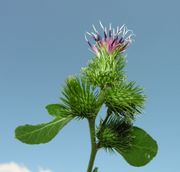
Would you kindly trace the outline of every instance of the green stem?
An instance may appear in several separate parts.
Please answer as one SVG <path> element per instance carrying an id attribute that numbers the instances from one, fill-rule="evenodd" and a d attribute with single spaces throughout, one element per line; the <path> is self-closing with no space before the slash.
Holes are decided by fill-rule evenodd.
<path id="1" fill-rule="evenodd" d="M 91 151 L 88 167 L 87 172 L 92 172 L 93 167 L 95 158 L 96 157 L 97 149 L 96 141 L 95 128 L 95 119 L 93 118 L 94 119 L 90 119 L 88 120 L 89 124 L 90 135 L 91 141 Z"/>

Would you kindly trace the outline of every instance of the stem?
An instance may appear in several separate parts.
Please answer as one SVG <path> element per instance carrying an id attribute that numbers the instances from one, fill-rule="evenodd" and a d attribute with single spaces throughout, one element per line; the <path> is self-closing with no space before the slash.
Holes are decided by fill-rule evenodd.
<path id="1" fill-rule="evenodd" d="M 91 151 L 88 167 L 87 172 L 92 172 L 93 167 L 95 158 L 96 157 L 97 149 L 96 141 L 95 130 L 95 118 L 91 118 L 93 119 L 88 119 L 89 125 L 90 134 L 91 142 Z"/>

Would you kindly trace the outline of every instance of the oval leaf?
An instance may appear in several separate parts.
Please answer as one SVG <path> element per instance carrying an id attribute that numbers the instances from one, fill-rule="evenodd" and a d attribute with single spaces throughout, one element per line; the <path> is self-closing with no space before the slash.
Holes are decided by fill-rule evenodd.
<path id="1" fill-rule="evenodd" d="M 70 115 L 69 117 L 63 118 L 57 118 L 52 121 L 48 123 L 45 123 L 37 125 L 26 125 L 17 127 L 15 131 L 15 137 L 19 140 L 24 143 L 31 144 L 37 144 L 46 143 L 52 140 L 57 134 L 72 118 Z"/>
<path id="2" fill-rule="evenodd" d="M 132 145 L 129 149 L 125 151 L 121 151 L 116 149 L 116 151 L 120 153 L 130 165 L 140 167 L 138 166 L 143 166 L 150 162 L 156 155 L 158 150 L 158 146 L 155 140 L 148 134 L 143 130 L 137 127 L 133 127 L 132 135 L 134 138 L 132 144 Z"/>
<path id="3" fill-rule="evenodd" d="M 49 104 L 51 105 L 47 105 L 46 108 L 49 114 L 55 117 L 58 117 L 62 115 L 62 106 L 59 104 Z"/>

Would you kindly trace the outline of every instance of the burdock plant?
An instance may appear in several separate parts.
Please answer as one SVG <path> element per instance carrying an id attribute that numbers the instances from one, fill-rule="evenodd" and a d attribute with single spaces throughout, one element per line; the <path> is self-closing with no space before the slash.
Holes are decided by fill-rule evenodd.
<path id="1" fill-rule="evenodd" d="M 39 144 L 46 143 L 52 140 L 65 125 L 73 119 L 85 119 L 88 121 L 91 141 L 91 151 L 88 165 L 87 172 L 96 172 L 97 168 L 92 169 L 98 150 L 103 149 L 113 152 L 116 152 L 123 156 L 126 161 L 131 165 L 136 167 L 143 166 L 150 162 L 155 156 L 157 153 L 158 147 L 156 141 L 142 129 L 133 125 L 134 122 L 137 115 L 142 113 L 146 97 L 143 92 L 143 89 L 133 81 L 128 81 L 124 69 L 126 62 L 126 58 L 124 53 L 127 48 L 132 42 L 134 35 L 132 31 L 127 29 L 126 25 L 112 29 L 110 24 L 108 28 L 103 26 L 100 21 L 100 25 L 102 29 L 102 34 L 93 26 L 93 32 L 87 32 L 85 36 L 86 40 L 95 56 L 91 59 L 86 67 L 82 68 L 80 75 L 76 76 L 69 76 L 66 81 L 62 92 L 62 96 L 60 99 L 60 103 L 47 105 L 46 108 L 48 112 L 54 118 L 51 122 L 34 125 L 27 125 L 16 127 L 15 134 L 16 138 L 22 142 L 28 144 Z M 106 109 L 106 114 L 97 118 L 100 110 L 104 104 Z"/>

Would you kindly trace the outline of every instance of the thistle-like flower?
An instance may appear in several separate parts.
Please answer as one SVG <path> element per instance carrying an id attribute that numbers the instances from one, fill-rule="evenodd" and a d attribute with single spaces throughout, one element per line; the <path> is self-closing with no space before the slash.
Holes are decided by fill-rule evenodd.
<path id="1" fill-rule="evenodd" d="M 134 35 L 132 30 L 128 30 L 126 26 L 125 25 L 121 26 L 122 27 L 117 26 L 117 29 L 112 28 L 110 23 L 108 28 L 103 26 L 103 25 L 100 21 L 100 25 L 103 31 L 103 38 L 97 30 L 94 25 L 92 25 L 94 32 L 86 32 L 85 37 L 86 40 L 90 47 L 90 49 L 96 56 L 100 57 L 101 55 L 104 51 L 110 55 L 115 53 L 119 55 L 119 54 L 124 52 L 125 50 L 133 40 L 132 37 Z M 93 44 L 88 40 L 86 35 L 88 35 L 95 40 L 95 44 Z"/>

